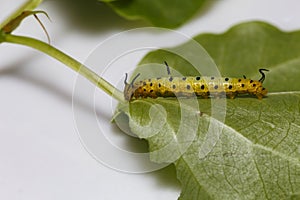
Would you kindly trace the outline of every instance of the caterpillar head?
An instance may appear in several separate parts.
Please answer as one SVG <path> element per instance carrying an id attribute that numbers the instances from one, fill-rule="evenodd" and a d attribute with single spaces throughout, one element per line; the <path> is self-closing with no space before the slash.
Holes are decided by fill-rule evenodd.
<path id="1" fill-rule="evenodd" d="M 266 96 L 267 92 L 268 93 L 267 89 L 262 86 L 262 82 L 263 83 L 265 79 L 265 75 L 263 71 L 270 71 L 266 69 L 259 69 L 259 73 L 260 72 L 262 76 L 258 82 L 259 82 L 259 83 L 256 89 L 256 95 L 258 99 L 262 99 L 262 97 Z"/>
<path id="2" fill-rule="evenodd" d="M 251 83 L 248 88 L 248 92 L 257 96 L 258 99 L 261 99 L 268 93 L 267 89 L 263 87 L 262 82 L 258 81 L 251 81 Z"/>
<path id="3" fill-rule="evenodd" d="M 262 99 L 265 95 L 266 97 L 267 92 L 268 93 L 267 89 L 262 86 L 262 84 L 259 84 L 261 85 L 257 87 L 256 90 L 256 94 L 255 94 L 259 100 L 260 99 Z"/>

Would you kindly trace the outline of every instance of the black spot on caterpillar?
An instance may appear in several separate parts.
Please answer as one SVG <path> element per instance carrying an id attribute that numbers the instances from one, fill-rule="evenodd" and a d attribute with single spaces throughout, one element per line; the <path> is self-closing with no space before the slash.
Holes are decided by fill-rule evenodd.
<path id="1" fill-rule="evenodd" d="M 259 71 L 262 76 L 258 81 L 244 78 L 215 77 L 200 76 L 174 77 L 171 76 L 169 67 L 166 62 L 167 70 L 169 77 L 162 77 L 144 80 L 136 82 L 137 77 L 141 74 L 137 74 L 130 83 L 127 83 L 127 74 L 126 72 L 124 95 L 125 99 L 128 101 L 135 99 L 141 98 L 174 97 L 191 97 L 195 95 L 200 97 L 207 98 L 211 96 L 221 96 L 225 93 L 228 98 L 233 99 L 239 94 L 246 94 L 255 95 L 258 99 L 262 99 L 267 93 L 267 89 L 266 89 L 261 85 L 265 79 L 265 75 L 263 71 L 270 71 L 266 69 L 259 69 Z"/>

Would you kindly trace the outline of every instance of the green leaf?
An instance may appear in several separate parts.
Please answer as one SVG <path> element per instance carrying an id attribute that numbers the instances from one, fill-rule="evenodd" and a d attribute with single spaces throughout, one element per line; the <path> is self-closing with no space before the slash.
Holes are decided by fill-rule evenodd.
<path id="1" fill-rule="evenodd" d="M 266 68 L 271 70 L 266 80 L 265 85 L 271 92 L 294 91 L 300 91 L 300 82 L 298 78 L 300 73 L 300 47 L 299 43 L 300 39 L 300 31 L 290 32 L 284 32 L 268 24 L 261 22 L 250 22 L 235 26 L 224 34 L 217 35 L 211 34 L 204 34 L 200 35 L 195 38 L 208 52 L 213 58 L 222 74 L 239 77 L 242 73 L 248 76 L 246 77 L 253 77 L 260 74 L 256 73 L 258 68 Z"/>
<path id="2" fill-rule="evenodd" d="M 204 138 L 207 134 L 206 129 L 199 129 L 199 139 L 195 141 L 184 155 L 176 162 L 176 166 L 178 177 L 182 182 L 183 188 L 181 199 L 200 199 L 203 195 L 208 196 L 212 199 L 286 199 L 300 192 L 300 154 L 299 150 L 300 138 L 299 134 L 300 130 L 300 117 L 299 112 L 300 98 L 300 94 L 293 94 L 269 95 L 268 99 L 259 102 L 255 99 L 251 99 L 241 98 L 227 101 L 227 111 L 225 124 L 206 116 L 201 119 L 201 127 L 212 125 L 215 130 L 220 130 L 220 137 L 214 147 L 206 156 L 202 157 L 199 154 Z M 205 103 L 203 100 L 198 103 Z M 289 104 L 289 109 L 285 106 Z"/>
<path id="3" fill-rule="evenodd" d="M 233 77 L 242 77 L 242 74 L 257 80 L 260 76 L 257 69 L 262 68 L 269 69 L 264 85 L 270 92 L 267 97 L 261 100 L 248 96 L 238 97 L 234 99 L 203 99 L 165 98 L 136 100 L 129 103 L 116 118 L 128 116 L 130 129 L 140 137 L 148 140 L 151 160 L 158 163 L 171 162 L 175 164 L 178 178 L 182 184 L 181 199 L 298 199 L 300 192 L 300 82 L 299 78 L 300 50 L 300 32 L 283 32 L 268 24 L 260 22 L 251 22 L 238 25 L 222 34 L 201 34 L 195 38 L 208 52 L 216 63 L 222 75 Z M 165 61 L 175 70 L 182 75 L 196 75 L 200 72 L 186 60 L 173 53 L 169 49 L 151 52 L 142 60 L 140 64 L 151 63 L 148 68 L 138 67 L 135 73 L 145 73 L 157 63 Z M 166 67 L 161 65 L 160 70 L 155 70 L 156 76 L 166 76 Z M 200 64 L 208 68 L 214 67 L 208 63 L 203 53 Z M 187 51 L 190 42 L 171 49 Z M 189 52 L 195 57 L 199 57 L 199 53 Z"/>
<path id="4" fill-rule="evenodd" d="M 160 27 L 173 28 L 177 27 L 181 25 L 193 16 L 199 9 L 203 4 L 205 0 L 176 1 L 172 0 L 101 0 L 104 2 L 108 3 L 108 5 L 112 7 L 113 10 L 121 16 L 127 19 L 134 20 L 138 19 L 142 19 L 146 20 L 150 22 L 154 25 Z"/>

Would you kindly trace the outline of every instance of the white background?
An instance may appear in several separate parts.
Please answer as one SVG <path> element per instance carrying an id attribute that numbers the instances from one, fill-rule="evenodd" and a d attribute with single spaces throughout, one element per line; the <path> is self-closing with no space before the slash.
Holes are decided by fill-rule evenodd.
<path id="1" fill-rule="evenodd" d="M 55 199 L 91 200 L 102 199 L 141 199 L 148 200 L 153 199 L 172 200 L 177 199 L 180 192 L 180 184 L 176 181 L 174 168 L 169 168 L 149 173 L 139 174 L 124 173 L 110 168 L 102 164 L 92 157 L 83 146 L 77 131 L 72 108 L 72 100 L 73 90 L 77 75 L 62 64 L 51 58 L 41 53 L 26 47 L 8 44 L 0 44 L 0 199 L 16 200 Z M 106 6 L 94 0 L 45 0 L 38 8 L 46 11 L 52 19 L 50 23 L 44 16 L 40 16 L 50 35 L 52 44 L 82 62 L 87 58 L 89 54 L 97 45 L 116 33 L 138 27 L 150 25 L 140 21 L 127 21 L 116 15 Z M 300 29 L 300 2 L 296 0 L 209 0 L 201 10 L 187 23 L 177 30 L 189 36 L 194 36 L 200 33 L 209 32 L 220 33 L 237 23 L 253 20 L 263 20 L 287 31 Z M 102 102 L 98 102 L 96 112 L 100 119 L 111 127 L 112 135 L 117 135 L 119 143 L 138 145 L 117 129 L 109 121 L 112 115 L 112 107 L 100 106 L 106 102 L 112 102 L 111 97 L 98 90 L 95 95 L 99 95 Z M 46 41 L 45 35 L 40 27 L 33 17 L 28 17 L 15 33 L 32 36 Z M 0 0 L 1 22 L 5 12 L 18 6 L 23 1 Z M 89 105 L 82 94 L 81 107 L 77 109 L 84 115 L 95 116 L 94 105 Z M 124 59 L 123 66 L 132 65 L 132 61 Z M 107 155 L 114 157 L 108 150 Z M 137 57 L 136 64 L 141 59 Z M 111 77 L 106 77 L 110 82 Z"/>

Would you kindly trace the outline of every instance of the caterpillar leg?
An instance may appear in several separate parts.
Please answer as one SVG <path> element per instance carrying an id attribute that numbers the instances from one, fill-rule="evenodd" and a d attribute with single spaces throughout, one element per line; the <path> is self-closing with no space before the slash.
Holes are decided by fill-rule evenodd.
<path id="1" fill-rule="evenodd" d="M 263 97 L 263 95 L 259 93 L 257 93 L 256 96 L 260 101 Z"/>
<path id="2" fill-rule="evenodd" d="M 238 94 L 234 92 L 230 92 L 226 94 L 228 98 L 229 97 L 230 99 L 234 99 L 237 95 Z"/>
<path id="3" fill-rule="evenodd" d="M 202 94 L 198 96 L 202 96 L 204 99 L 208 99 L 210 95 L 210 93 L 208 92 L 206 93 L 200 93 Z"/>

